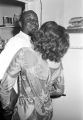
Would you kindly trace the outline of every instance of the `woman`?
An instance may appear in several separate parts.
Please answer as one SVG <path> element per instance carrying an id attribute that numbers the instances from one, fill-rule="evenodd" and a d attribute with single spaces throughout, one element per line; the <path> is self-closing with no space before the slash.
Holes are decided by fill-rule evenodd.
<path id="1" fill-rule="evenodd" d="M 58 25 L 54 22 L 50 21 L 45 23 L 41 26 L 40 31 L 32 35 L 32 37 L 33 49 L 25 47 L 26 48 L 21 48 L 16 54 L 10 64 L 1 82 L 1 93 L 0 91 L 1 96 L 1 100 L 3 105 L 3 109 L 8 113 L 12 114 L 11 120 L 51 120 L 53 115 L 52 99 L 54 96 L 54 98 L 62 96 L 64 92 L 64 80 L 62 72 L 62 68 L 61 59 L 67 51 L 69 46 L 69 40 L 68 42 L 69 37 L 64 28 Z M 17 81 L 18 85 L 18 86 L 15 85 Z M 17 90 L 16 91 L 16 87 L 17 87 Z M 18 77 L 18 82 L 17 80 Z M 17 97 L 12 97 L 15 96 Z"/>
<path id="2" fill-rule="evenodd" d="M 46 22 L 41 26 L 39 34 L 37 33 L 33 38 L 32 36 L 32 40 L 34 44 L 34 49 L 40 52 L 43 59 L 47 61 L 49 66 L 49 68 L 53 75 L 53 76 L 52 76 L 54 80 L 54 76 L 55 77 L 55 79 L 54 81 L 50 80 L 50 82 L 54 82 L 53 85 L 51 83 L 51 90 L 52 90 L 54 86 L 56 89 L 56 83 L 56 82 L 60 82 L 55 80 L 58 78 L 59 81 L 60 79 L 61 76 L 61 81 L 62 83 L 57 84 L 58 86 L 57 85 L 57 91 L 55 90 L 52 91 L 52 93 L 52 95 L 50 90 L 51 99 L 52 98 L 56 98 L 61 96 L 62 94 L 63 96 L 66 95 L 62 93 L 64 93 L 64 83 L 63 68 L 61 61 L 61 60 L 66 53 L 69 47 L 69 36 L 66 30 L 63 26 L 58 25 L 56 22 L 52 21 L 47 21 L 49 22 Z M 59 92 L 58 93 L 58 88 L 59 88 Z"/>

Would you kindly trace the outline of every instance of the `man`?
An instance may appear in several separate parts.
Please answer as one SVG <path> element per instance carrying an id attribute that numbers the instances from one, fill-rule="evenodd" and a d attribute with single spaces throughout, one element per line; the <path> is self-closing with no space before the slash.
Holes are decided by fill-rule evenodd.
<path id="1" fill-rule="evenodd" d="M 21 26 L 21 31 L 16 35 L 9 40 L 5 47 L 5 48 L 0 55 L 0 81 L 1 81 L 6 70 L 11 60 L 15 54 L 20 48 L 25 47 L 32 47 L 31 43 L 30 42 L 30 36 L 28 36 L 34 32 L 34 31 L 38 30 L 38 26 L 39 27 L 37 14 L 33 11 L 31 10 L 27 11 L 25 11 L 22 15 L 19 22 L 20 28 Z"/>

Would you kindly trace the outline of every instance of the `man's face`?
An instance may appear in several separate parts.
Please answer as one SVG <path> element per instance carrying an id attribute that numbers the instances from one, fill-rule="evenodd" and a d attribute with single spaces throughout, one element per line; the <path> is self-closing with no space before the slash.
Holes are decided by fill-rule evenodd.
<path id="1" fill-rule="evenodd" d="M 26 27 L 28 31 L 28 32 L 32 32 L 37 31 L 39 26 L 38 23 L 38 19 L 37 18 L 33 16 L 30 16 L 26 18 Z"/>
<path id="2" fill-rule="evenodd" d="M 30 21 L 26 23 L 27 30 L 30 32 L 33 32 L 38 30 L 38 22 L 34 20 L 30 20 Z"/>

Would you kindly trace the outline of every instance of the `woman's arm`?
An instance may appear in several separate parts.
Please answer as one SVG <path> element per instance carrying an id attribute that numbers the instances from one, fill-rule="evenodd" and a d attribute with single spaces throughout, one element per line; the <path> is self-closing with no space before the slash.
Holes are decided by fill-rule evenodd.
<path id="1" fill-rule="evenodd" d="M 12 103 L 11 98 L 12 94 L 15 95 L 15 91 L 16 93 L 14 86 L 18 78 L 19 73 L 21 69 L 20 67 L 21 65 L 20 66 L 21 62 L 21 56 L 20 58 L 21 51 L 17 52 L 17 53 L 11 62 L 7 70 L 4 75 L 3 80 L 2 80 L 0 85 L 1 87 L 0 88 L 1 88 L 0 92 L 0 96 L 2 104 L 4 109 Z"/>
<path id="2" fill-rule="evenodd" d="M 64 84 L 61 82 L 65 79 L 61 77 L 58 77 L 52 85 L 52 90 L 51 88 L 50 94 L 51 98 L 55 98 L 63 96 L 65 96 L 64 93 Z"/>
<path id="3" fill-rule="evenodd" d="M 60 66 L 57 70 L 56 69 L 51 78 L 52 83 L 49 88 L 51 98 L 57 98 L 63 96 L 65 96 L 64 91 L 64 81 L 63 68 L 61 63 Z M 56 76 L 56 74 L 57 74 L 57 75 Z"/>

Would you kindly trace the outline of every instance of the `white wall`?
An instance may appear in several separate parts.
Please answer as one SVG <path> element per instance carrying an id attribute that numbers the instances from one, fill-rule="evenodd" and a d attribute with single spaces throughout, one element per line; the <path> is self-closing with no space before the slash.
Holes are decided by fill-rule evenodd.
<path id="1" fill-rule="evenodd" d="M 53 20 L 58 23 L 62 25 L 63 25 L 64 11 L 64 0 L 42 0 L 42 23 L 49 20 Z"/>
<path id="2" fill-rule="evenodd" d="M 70 18 L 75 17 L 83 17 L 83 0 L 64 0 L 64 26 L 67 27 L 68 26 L 68 22 Z"/>
<path id="3" fill-rule="evenodd" d="M 66 27 L 68 26 L 68 22 L 70 18 L 75 17 L 83 17 L 83 0 L 42 0 L 42 9 L 43 7 L 42 14 L 42 22 L 48 21 L 49 20 L 53 20 L 60 24 L 61 25 L 65 26 Z"/>

